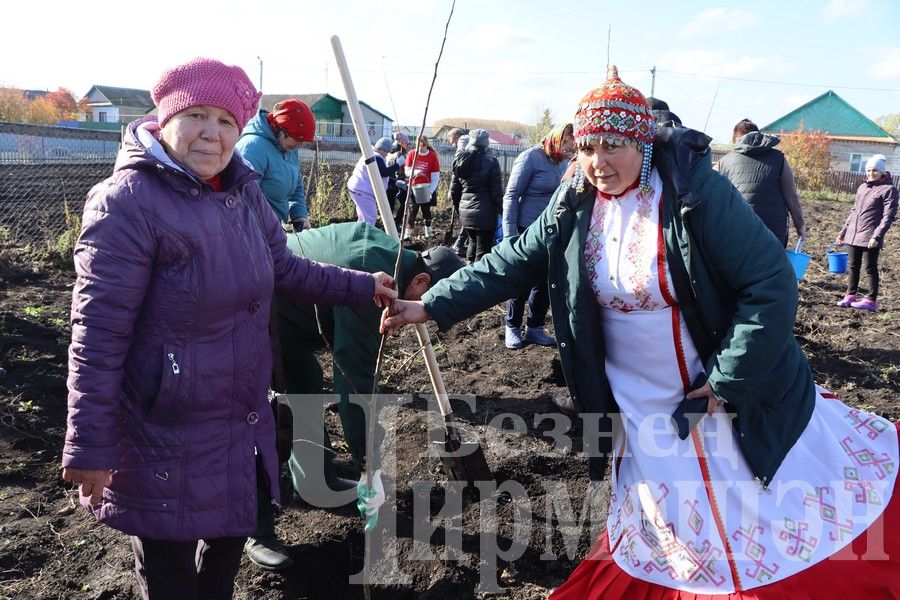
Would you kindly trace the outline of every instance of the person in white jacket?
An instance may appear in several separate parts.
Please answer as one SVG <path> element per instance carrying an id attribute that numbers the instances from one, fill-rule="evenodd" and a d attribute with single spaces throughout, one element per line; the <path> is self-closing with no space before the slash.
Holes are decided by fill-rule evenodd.
<path id="1" fill-rule="evenodd" d="M 356 164 L 347 182 L 348 192 L 356 207 L 358 220 L 374 225 L 378 214 L 375 190 L 369 176 L 369 172 L 366 163 L 366 159 L 363 155 Z M 381 137 L 373 146 L 375 163 L 378 169 L 383 189 L 387 190 L 389 177 L 394 175 L 401 166 L 397 164 L 387 166 L 385 159 L 391 149 L 392 143 L 391 139 L 387 137 Z"/>

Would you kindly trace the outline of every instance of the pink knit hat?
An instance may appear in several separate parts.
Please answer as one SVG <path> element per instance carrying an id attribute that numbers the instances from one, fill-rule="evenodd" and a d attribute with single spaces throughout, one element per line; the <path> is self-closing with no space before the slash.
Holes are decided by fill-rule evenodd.
<path id="1" fill-rule="evenodd" d="M 175 67 L 163 73 L 152 91 L 152 97 L 158 109 L 158 122 L 162 128 L 173 115 L 192 106 L 209 105 L 218 107 L 230 112 L 240 129 L 255 115 L 261 95 L 255 88 L 246 74 L 240 67 L 233 65 L 226 65 L 219 61 L 206 58 L 197 58 L 184 64 Z"/>

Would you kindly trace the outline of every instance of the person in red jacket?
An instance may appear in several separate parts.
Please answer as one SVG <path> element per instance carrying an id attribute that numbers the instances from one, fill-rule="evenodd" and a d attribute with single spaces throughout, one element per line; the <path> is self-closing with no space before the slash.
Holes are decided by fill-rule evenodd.
<path id="1" fill-rule="evenodd" d="M 898 206 L 898 189 L 893 186 L 891 174 L 886 171 L 886 157 L 877 153 L 866 162 L 866 181 L 858 188 L 855 202 L 836 240 L 838 244 L 848 243 L 848 277 L 847 290 L 844 298 L 836 304 L 840 307 L 848 307 L 873 312 L 877 310 L 877 299 L 879 287 L 878 257 L 887 231 L 896 217 Z M 861 265 L 864 255 L 866 259 L 866 271 L 868 278 L 868 294 L 862 298 L 857 297 Z"/>
<path id="2" fill-rule="evenodd" d="M 409 215 L 404 226 L 404 239 L 412 238 L 414 225 L 418 210 L 421 209 L 425 224 L 424 234 L 426 238 L 432 236 L 432 218 L 431 207 L 436 204 L 436 192 L 440 177 L 440 166 L 437 154 L 426 136 L 422 135 L 418 139 L 418 147 L 417 152 L 408 152 L 405 171 L 414 192 L 418 186 L 428 186 L 428 201 L 420 202 L 414 195 L 412 207 L 408 207 Z"/>

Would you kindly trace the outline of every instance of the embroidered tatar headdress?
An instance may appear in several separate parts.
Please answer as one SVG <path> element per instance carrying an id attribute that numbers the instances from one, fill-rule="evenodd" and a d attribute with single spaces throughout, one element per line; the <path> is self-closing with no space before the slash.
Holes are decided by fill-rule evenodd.
<path id="1" fill-rule="evenodd" d="M 607 81 L 602 86 L 591 91 L 580 100 L 574 120 L 574 135 L 577 146 L 581 147 L 598 142 L 606 141 L 612 145 L 632 144 L 642 152 L 643 158 L 640 177 L 640 184 L 642 191 L 648 192 L 653 142 L 656 130 L 656 122 L 649 104 L 643 94 L 637 89 L 622 82 L 618 75 L 617 66 L 611 66 L 608 71 Z"/>

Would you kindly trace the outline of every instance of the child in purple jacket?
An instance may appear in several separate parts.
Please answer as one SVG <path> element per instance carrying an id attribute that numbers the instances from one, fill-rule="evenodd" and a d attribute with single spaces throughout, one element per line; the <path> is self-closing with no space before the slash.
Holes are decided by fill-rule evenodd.
<path id="1" fill-rule="evenodd" d="M 886 157 L 877 153 L 866 162 L 866 181 L 859 186 L 854 204 L 836 240 L 838 244 L 848 243 L 848 277 L 847 290 L 844 298 L 836 304 L 840 307 L 848 307 L 873 312 L 877 310 L 877 297 L 879 289 L 878 257 L 886 233 L 896 216 L 898 205 L 898 190 L 893 186 L 891 174 L 886 171 Z M 868 294 L 861 298 L 857 296 L 861 265 L 864 255 L 866 259 L 866 271 L 868 279 Z"/>

